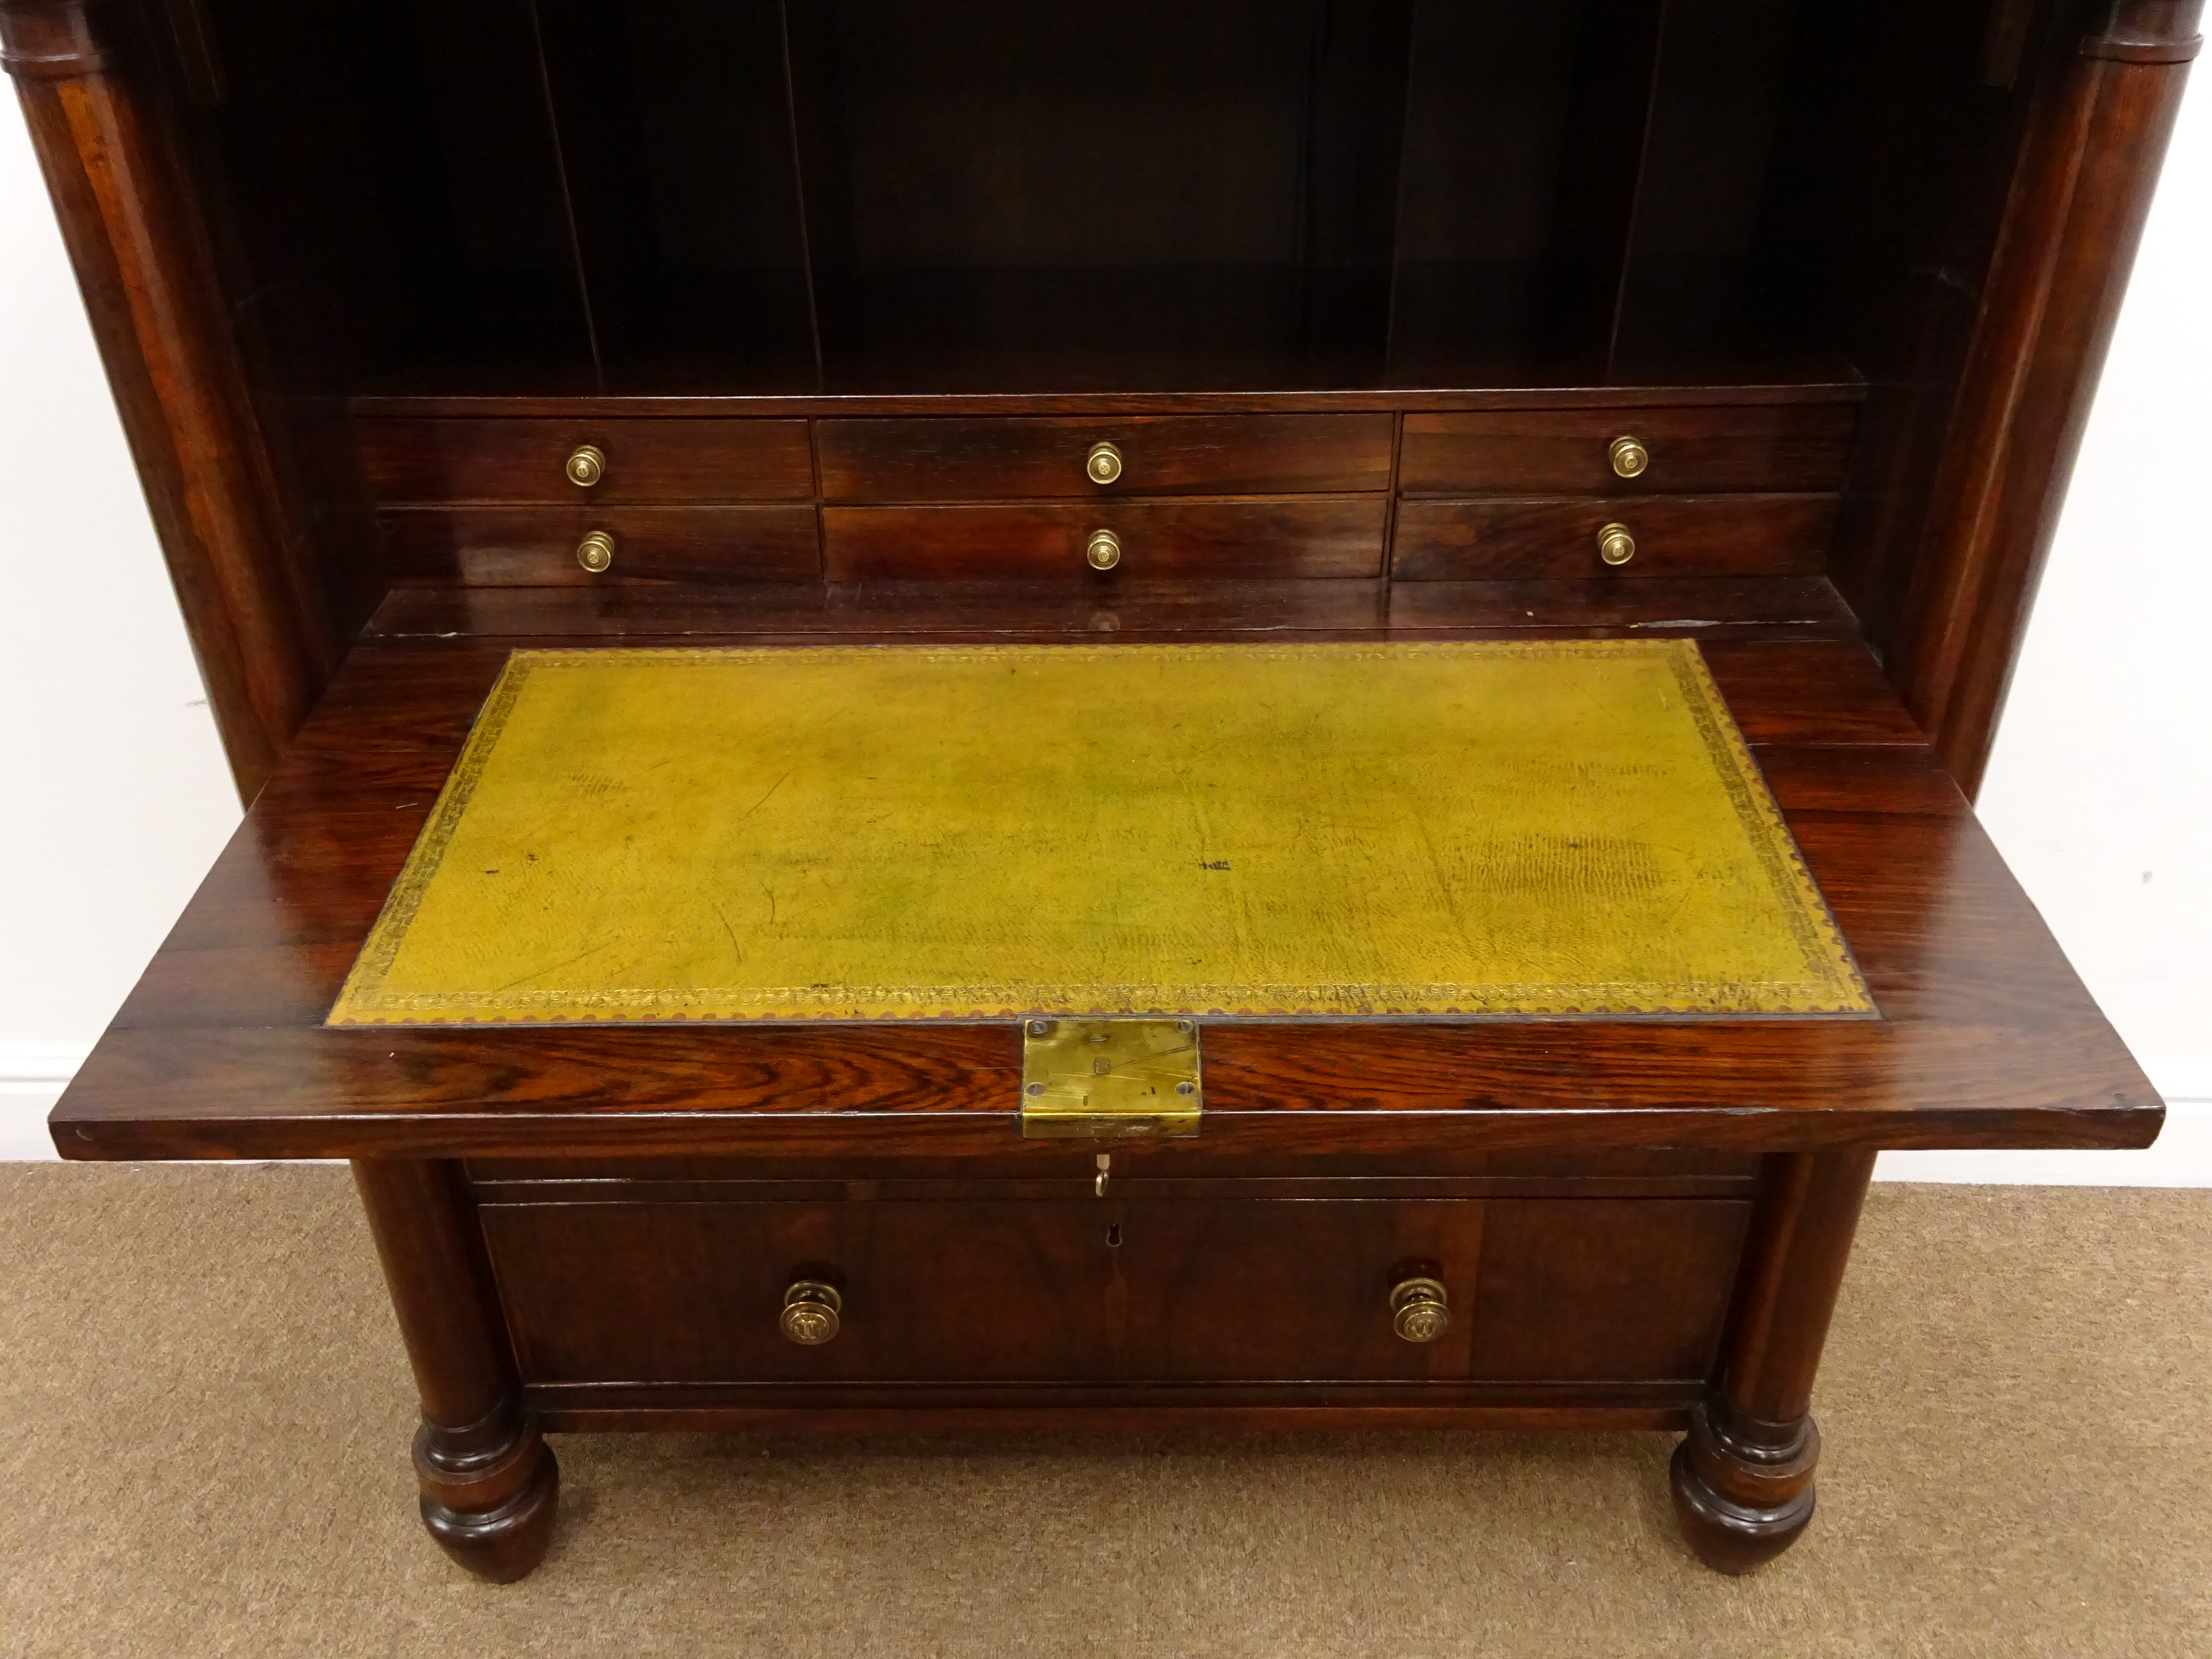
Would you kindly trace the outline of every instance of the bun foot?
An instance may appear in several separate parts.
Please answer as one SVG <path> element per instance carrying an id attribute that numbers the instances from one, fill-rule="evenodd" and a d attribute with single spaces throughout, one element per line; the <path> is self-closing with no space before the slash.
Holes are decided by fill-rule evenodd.
<path id="1" fill-rule="evenodd" d="M 453 1561 L 479 1578 L 495 1583 L 514 1583 L 530 1573 L 547 1553 L 557 1505 L 558 1463 L 534 1426 L 526 1426 L 507 1444 L 488 1455 L 458 1455 L 440 1443 L 447 1438 L 427 1425 L 416 1437 L 413 1455 L 421 1491 L 420 1511 L 424 1527 Z"/>
<path id="2" fill-rule="evenodd" d="M 1779 1555 L 1806 1529 L 1814 1510 L 1813 1476 L 1820 1449 L 1819 1432 L 1808 1416 L 1790 1425 L 1771 1425 L 1731 1418 L 1724 1405 L 1717 1401 L 1695 1408 L 1689 1433 L 1672 1458 L 1670 1483 L 1676 1511 L 1686 1542 L 1705 1565 L 1730 1575 L 1744 1574 Z"/>

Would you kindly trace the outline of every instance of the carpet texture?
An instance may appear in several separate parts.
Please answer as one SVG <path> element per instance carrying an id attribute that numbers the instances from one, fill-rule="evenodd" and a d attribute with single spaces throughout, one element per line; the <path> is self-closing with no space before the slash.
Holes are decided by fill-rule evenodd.
<path id="1" fill-rule="evenodd" d="M 452 1568 L 417 1528 L 409 1467 L 411 1387 L 350 1186 L 342 1168 L 3 1165 L 0 1181 L 0 1652 L 10 1656 L 812 1655 L 1387 1656 L 2202 1656 L 2212 1653 L 2212 1439 L 2203 1425 L 2212 1368 L 2212 1192 L 1877 1187 L 1835 1324 L 1815 1407 L 1826 1437 L 1819 1516 L 1796 1550 L 1741 1581 L 1710 1574 L 1677 1541 L 1663 1482 L 1671 1437 L 1650 1434 L 805 1440 L 747 1437 L 558 1437 L 565 1506 L 550 1557 L 532 1579 L 499 1589 Z"/>

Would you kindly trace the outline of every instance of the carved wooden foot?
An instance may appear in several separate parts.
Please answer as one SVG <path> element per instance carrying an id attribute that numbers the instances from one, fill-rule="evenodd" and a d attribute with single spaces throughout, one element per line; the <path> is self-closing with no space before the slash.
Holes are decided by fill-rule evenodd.
<path id="1" fill-rule="evenodd" d="M 1719 1399 L 1695 1409 L 1689 1433 L 1674 1455 L 1670 1482 L 1676 1511 L 1689 1547 L 1708 1566 L 1731 1575 L 1745 1573 L 1781 1554 L 1806 1528 L 1815 1508 L 1813 1477 L 1820 1446 L 1818 1431 L 1809 1416 L 1789 1425 L 1773 1425 L 1739 1417 Z"/>
<path id="2" fill-rule="evenodd" d="M 533 1425 L 515 1425 L 510 1413 L 500 1413 L 506 1421 L 456 1433 L 425 1423 L 414 1441 L 413 1461 L 421 1490 L 420 1510 L 424 1527 L 453 1560 L 477 1577 L 493 1583 L 512 1583 L 527 1575 L 543 1558 L 550 1542 L 558 1497 L 558 1465 Z"/>

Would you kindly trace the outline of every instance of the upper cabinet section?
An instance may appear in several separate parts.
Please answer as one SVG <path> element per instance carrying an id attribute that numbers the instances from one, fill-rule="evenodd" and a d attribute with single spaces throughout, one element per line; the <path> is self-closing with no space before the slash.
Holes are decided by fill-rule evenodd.
<path id="1" fill-rule="evenodd" d="M 2033 32 L 2034 8 L 1974 0 L 1825 7 L 1776 0 L 1126 0 L 1109 10 L 993 0 L 405 0 L 379 9 L 263 0 L 191 0 L 220 75 L 204 121 L 222 162 L 234 227 L 264 290 L 295 293 L 349 390 L 571 393 L 1294 391 L 1832 380 L 1872 355 L 1969 223 L 2009 88 L 1990 69 L 1992 29 Z"/>

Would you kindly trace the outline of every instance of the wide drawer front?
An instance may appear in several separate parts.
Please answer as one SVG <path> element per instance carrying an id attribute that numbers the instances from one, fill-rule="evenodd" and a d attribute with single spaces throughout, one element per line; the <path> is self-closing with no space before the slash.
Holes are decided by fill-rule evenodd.
<path id="1" fill-rule="evenodd" d="M 1370 577 L 1381 574 L 1387 501 L 1382 497 L 1295 497 L 1270 500 L 1142 501 L 1116 501 L 1060 505 L 823 508 L 824 566 L 831 580 L 1094 578 L 1098 562 L 1116 574 L 1143 577 L 1219 578 Z M 1112 537 L 1111 548 L 1094 555 L 1093 545 L 1102 530 Z"/>
<path id="2" fill-rule="evenodd" d="M 817 428 L 823 495 L 827 500 L 860 501 L 974 501 L 1037 498 L 1382 491 L 1389 488 L 1393 419 L 1387 414 L 1294 414 L 1108 419 L 1075 418 L 913 418 L 826 420 Z"/>
<path id="3" fill-rule="evenodd" d="M 526 1382 L 1492 1380 L 1617 1382 L 1693 1380 L 1709 1372 L 1733 1284 L 1750 1206 L 1733 1200 L 1200 1200 L 486 1203 L 479 1210 Z M 786 1334 L 781 1316 L 794 1285 L 830 1285 L 839 1304 L 834 1337 L 808 1346 Z M 1393 1290 L 1417 1279 L 1439 1285 L 1449 1321 L 1441 1337 L 1418 1342 L 1399 1335 Z"/>
<path id="4" fill-rule="evenodd" d="M 1823 569 L 1838 498 L 1822 495 L 1747 495 L 1732 496 L 1401 501 L 1393 541 L 1392 575 L 1400 580 L 1523 580 L 1604 576 L 1703 576 L 1810 574 Z"/>
<path id="5" fill-rule="evenodd" d="M 1834 491 L 1842 486 L 1856 406 L 1847 404 L 1607 410 L 1523 410 L 1410 414 L 1405 417 L 1400 461 L 1400 489 L 1406 493 L 1633 494 L 1720 490 Z M 1614 450 L 1622 439 L 1632 440 L 1640 453 Z"/>
<path id="6" fill-rule="evenodd" d="M 380 514 L 379 526 L 392 575 L 400 581 L 458 582 L 486 586 L 654 581 L 707 583 L 765 580 L 809 580 L 820 575 L 819 535 L 811 506 L 593 507 L 514 507 L 393 510 Z"/>
<path id="7" fill-rule="evenodd" d="M 647 418 L 368 418 L 356 424 L 372 497 L 381 502 L 672 503 L 812 499 L 812 464 L 806 423 L 804 420 Z"/>

